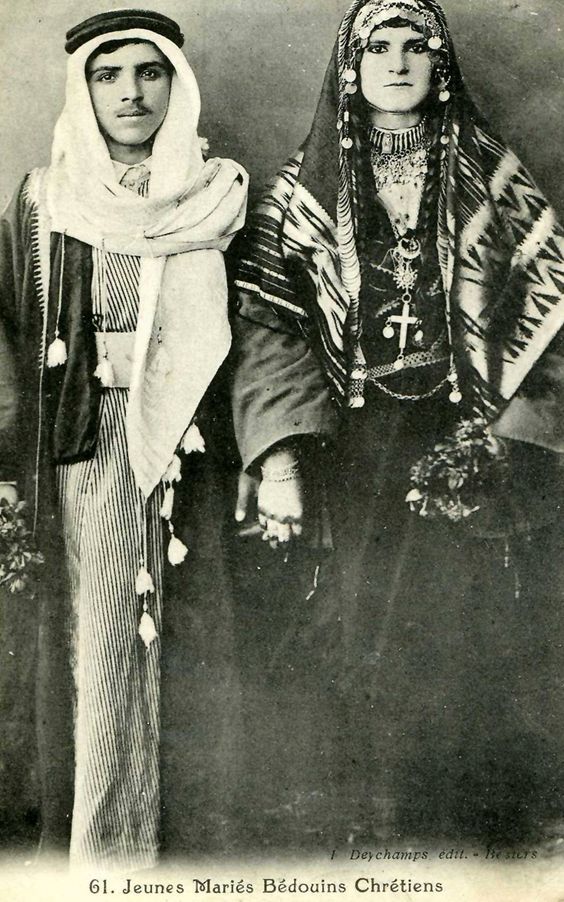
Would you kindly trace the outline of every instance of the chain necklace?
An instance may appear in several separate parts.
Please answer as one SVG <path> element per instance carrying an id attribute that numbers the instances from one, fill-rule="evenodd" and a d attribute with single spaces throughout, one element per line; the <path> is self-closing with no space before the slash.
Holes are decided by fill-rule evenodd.
<path id="1" fill-rule="evenodd" d="M 432 138 L 427 134 L 426 123 L 423 119 L 417 126 L 399 131 L 388 131 L 374 127 L 369 130 L 370 158 L 377 193 L 393 185 L 409 185 L 420 192 L 427 174 L 429 154 Z M 389 253 L 393 264 L 392 278 L 400 293 L 401 313 L 389 315 L 381 332 L 388 341 L 396 337 L 398 342 L 398 354 L 390 366 L 395 373 L 401 371 L 410 360 L 405 353 L 411 328 L 415 328 L 413 342 L 419 346 L 423 340 L 422 324 L 414 309 L 414 293 L 419 275 L 416 263 L 421 257 L 421 244 L 413 229 L 409 228 L 408 218 L 400 212 L 395 221 L 389 216 L 397 244 Z M 374 371 L 370 375 L 370 382 L 384 393 L 399 400 L 417 401 L 433 397 L 446 385 L 450 384 L 449 401 L 457 405 L 462 399 L 451 346 L 449 372 L 431 390 L 420 394 L 411 394 L 396 392 L 384 386 Z M 349 385 L 349 407 L 361 407 L 364 403 L 364 387 L 369 371 L 359 343 L 355 350 Z M 447 307 L 447 326 L 450 320 Z"/>
<path id="2" fill-rule="evenodd" d="M 432 139 L 426 134 L 426 121 L 422 120 L 417 126 L 396 132 L 384 130 L 373 127 L 369 130 L 370 158 L 377 192 L 392 184 L 422 184 L 427 172 L 429 151 Z"/>

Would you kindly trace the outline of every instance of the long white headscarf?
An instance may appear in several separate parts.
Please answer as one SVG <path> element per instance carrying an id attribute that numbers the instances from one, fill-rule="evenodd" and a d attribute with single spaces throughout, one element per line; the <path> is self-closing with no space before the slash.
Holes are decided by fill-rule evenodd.
<path id="1" fill-rule="evenodd" d="M 194 75 L 181 50 L 168 39 L 144 28 L 105 33 L 82 45 L 69 57 L 65 106 L 55 128 L 51 163 L 45 179 L 45 198 L 51 229 L 106 251 L 141 256 L 140 300 L 127 419 L 128 452 L 137 483 L 147 498 L 163 475 L 208 386 L 229 350 L 231 340 L 227 312 L 227 289 L 222 252 L 244 222 L 248 180 L 245 170 L 231 160 L 215 159 L 203 162 L 197 130 L 201 99 Z M 168 110 L 153 143 L 149 197 L 142 197 L 120 185 L 92 107 L 85 71 L 86 60 L 104 42 L 132 39 L 154 43 L 173 66 Z M 154 365 L 155 322 L 170 365 L 165 369 Z"/>

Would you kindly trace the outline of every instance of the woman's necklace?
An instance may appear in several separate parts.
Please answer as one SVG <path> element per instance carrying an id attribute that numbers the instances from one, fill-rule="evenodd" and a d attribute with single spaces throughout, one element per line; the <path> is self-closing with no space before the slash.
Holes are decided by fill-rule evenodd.
<path id="1" fill-rule="evenodd" d="M 377 193 L 391 184 L 413 184 L 417 186 L 422 184 L 427 172 L 428 156 L 431 140 L 427 134 L 426 120 L 422 120 L 418 125 L 399 131 L 389 131 L 373 127 L 369 129 L 370 157 Z"/>
<path id="2" fill-rule="evenodd" d="M 419 344 L 423 338 L 420 321 L 413 311 L 413 293 L 418 277 L 418 272 L 415 266 L 415 261 L 421 256 L 421 244 L 413 232 L 407 232 L 403 237 L 399 237 L 396 247 L 392 249 L 391 254 L 394 266 L 393 277 L 396 286 L 402 291 L 401 300 L 402 305 L 401 314 L 390 315 L 387 320 L 382 333 L 385 338 L 391 339 L 398 334 L 398 355 L 393 363 L 393 369 L 398 370 L 403 369 L 406 346 L 410 327 L 417 327 L 413 342 Z"/>

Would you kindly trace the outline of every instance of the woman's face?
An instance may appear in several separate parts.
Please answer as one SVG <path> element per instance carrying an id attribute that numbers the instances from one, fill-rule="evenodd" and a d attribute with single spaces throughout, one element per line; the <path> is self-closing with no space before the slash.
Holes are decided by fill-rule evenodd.
<path id="1" fill-rule="evenodd" d="M 432 67 L 431 53 L 426 40 L 420 32 L 407 26 L 398 28 L 390 27 L 376 28 L 371 35 L 360 64 L 360 82 L 362 94 L 370 106 L 383 113 L 404 114 L 413 112 L 425 101 L 431 89 Z"/>

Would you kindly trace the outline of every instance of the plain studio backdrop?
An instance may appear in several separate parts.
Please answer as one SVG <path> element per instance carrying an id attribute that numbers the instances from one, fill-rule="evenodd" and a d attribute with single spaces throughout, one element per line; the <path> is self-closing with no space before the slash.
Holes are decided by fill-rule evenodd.
<path id="1" fill-rule="evenodd" d="M 307 135 L 340 20 L 349 3 L 345 0 L 133 0 L 132 5 L 145 5 L 177 19 L 186 37 L 184 51 L 194 70 L 202 96 L 201 135 L 208 138 L 212 156 L 233 157 L 245 166 L 251 175 L 251 199 Z M 497 131 L 501 133 L 530 170 L 559 213 L 564 219 L 564 181 L 562 177 L 562 121 L 564 38 L 564 0 L 442 0 L 471 95 Z M 124 6 L 123 0 L 0 0 L 0 112 L 2 127 L 2 152 L 0 172 L 0 206 L 4 205 L 26 172 L 49 161 L 53 127 L 64 101 L 65 67 L 64 36 L 67 29 L 90 15 Z M 257 711 L 266 704 L 259 696 Z"/>
<path id="2" fill-rule="evenodd" d="M 130 6 L 147 6 L 177 19 L 186 37 L 184 49 L 198 80 L 202 96 L 201 134 L 209 138 L 212 155 L 234 157 L 250 171 L 252 198 L 308 132 L 340 18 L 349 4 L 344 0 L 148 0 Z M 564 181 L 562 177 L 562 134 L 564 34 L 564 0 L 442 0 L 471 94 L 488 118 L 519 155 L 564 218 Z M 48 164 L 53 127 L 63 102 L 65 73 L 64 32 L 91 14 L 128 5 L 110 0 L 48 0 L 2 0 L 0 15 L 0 116 L 2 124 L 2 165 L 0 171 L 0 204 L 3 208 L 20 179 L 31 167 Z"/>

